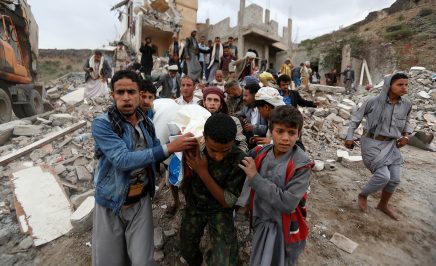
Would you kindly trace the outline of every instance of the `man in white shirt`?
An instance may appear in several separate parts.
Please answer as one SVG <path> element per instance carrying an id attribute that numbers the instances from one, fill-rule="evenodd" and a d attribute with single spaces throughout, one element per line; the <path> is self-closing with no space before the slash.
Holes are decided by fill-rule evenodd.
<path id="1" fill-rule="evenodd" d="M 189 76 L 184 76 L 181 80 L 180 97 L 175 99 L 176 103 L 182 105 L 194 104 L 198 104 L 198 102 L 200 99 L 194 96 L 195 84 L 193 79 Z"/>

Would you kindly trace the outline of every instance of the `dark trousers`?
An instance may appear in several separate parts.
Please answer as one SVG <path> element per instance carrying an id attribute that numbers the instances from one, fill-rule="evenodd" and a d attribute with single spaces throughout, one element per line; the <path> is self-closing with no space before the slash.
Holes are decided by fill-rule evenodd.
<path id="1" fill-rule="evenodd" d="M 238 261 L 238 252 L 236 232 L 233 222 L 233 215 L 231 210 L 227 211 L 205 212 L 199 211 L 188 203 L 187 204 L 182 220 L 180 232 L 180 247 L 182 256 L 190 266 L 200 266 L 203 261 L 203 256 L 199 248 L 200 241 L 204 233 L 204 229 L 207 224 L 211 243 L 211 249 L 206 252 L 205 258 L 207 265 L 217 265 L 236 266 Z"/>

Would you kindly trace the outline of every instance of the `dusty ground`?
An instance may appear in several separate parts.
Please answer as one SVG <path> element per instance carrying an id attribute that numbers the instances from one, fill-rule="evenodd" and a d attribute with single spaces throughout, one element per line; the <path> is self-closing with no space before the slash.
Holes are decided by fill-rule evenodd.
<path id="1" fill-rule="evenodd" d="M 379 194 L 369 198 L 370 209 L 368 214 L 364 214 L 357 210 L 356 199 L 359 189 L 363 186 L 370 175 L 369 171 L 360 166 L 353 166 L 345 167 L 339 164 L 336 171 L 323 171 L 315 174 L 312 181 L 309 199 L 309 223 L 311 230 L 307 248 L 300 260 L 300 265 L 436 265 L 436 209 L 435 205 L 436 195 L 436 154 L 408 146 L 402 149 L 406 162 L 403 168 L 402 183 L 393 197 L 392 204 L 401 214 L 401 220 L 397 222 L 392 220 L 374 208 L 378 201 Z M 88 265 L 92 262 L 90 258 L 91 248 L 85 244 L 91 240 L 90 232 L 84 235 L 73 235 L 65 236 L 45 246 L 27 251 L 28 255 L 34 257 L 33 262 L 38 265 Z M 162 206 L 169 203 L 170 192 L 165 188 L 160 197 L 155 201 L 154 222 L 164 230 L 179 229 L 182 211 L 172 218 L 167 216 Z M 178 239 L 177 235 L 166 238 L 164 249 L 165 258 L 158 263 L 161 265 L 179 265 Z M 344 252 L 328 241 L 335 232 L 341 233 L 359 244 L 356 250 L 351 254 Z M 240 256 L 246 263 L 250 245 L 250 237 L 248 233 L 248 223 L 238 223 L 238 232 L 241 243 Z M 202 243 L 202 249 L 207 248 L 207 238 Z"/>

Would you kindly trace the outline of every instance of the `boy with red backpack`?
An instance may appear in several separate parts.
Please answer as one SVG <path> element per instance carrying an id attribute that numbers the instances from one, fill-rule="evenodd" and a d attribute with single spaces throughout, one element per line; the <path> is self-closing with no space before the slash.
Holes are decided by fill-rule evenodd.
<path id="1" fill-rule="evenodd" d="M 239 166 L 245 171 L 249 184 L 252 189 L 251 200 L 253 239 L 250 265 L 276 265 L 280 266 L 297 264 L 298 257 L 304 249 L 308 233 L 308 227 L 305 220 L 306 214 L 305 206 L 311 173 L 311 169 L 313 165 L 308 156 L 299 146 L 295 145 L 303 125 L 303 117 L 298 110 L 290 106 L 278 106 L 272 112 L 270 118 L 270 129 L 272 136 L 273 144 L 254 149 L 251 153 L 251 157 L 246 157 Z"/>

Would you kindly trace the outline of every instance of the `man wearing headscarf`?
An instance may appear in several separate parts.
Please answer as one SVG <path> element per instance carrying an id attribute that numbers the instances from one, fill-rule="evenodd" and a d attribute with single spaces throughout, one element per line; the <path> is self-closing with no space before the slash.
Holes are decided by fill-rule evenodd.
<path id="1" fill-rule="evenodd" d="M 226 103 L 224 92 L 220 88 L 216 87 L 208 87 L 203 90 L 203 100 L 201 104 L 206 109 L 213 114 L 218 113 L 223 113 L 229 115 L 228 107 Z M 236 123 L 237 129 L 236 137 L 235 141 L 236 145 L 243 151 L 247 153 L 248 149 L 246 138 L 243 133 L 242 125 L 239 119 L 235 116 L 231 116 L 235 123 Z"/>
<path id="2" fill-rule="evenodd" d="M 95 50 L 92 57 L 85 62 L 83 69 L 85 72 L 85 88 L 84 97 L 92 99 L 102 96 L 108 93 L 107 81 L 111 76 L 112 72 L 111 68 L 101 51 Z"/>
<path id="3" fill-rule="evenodd" d="M 250 76 L 253 74 L 254 70 L 254 59 L 256 58 L 256 54 L 253 52 L 247 52 L 244 58 L 240 59 L 236 61 L 232 61 L 229 65 L 230 69 L 234 68 L 235 70 L 236 75 L 235 75 L 238 79 L 239 81 L 243 81 L 246 76 Z"/>
<path id="4" fill-rule="evenodd" d="M 198 60 L 199 48 L 196 38 L 197 31 L 195 28 L 191 33 L 190 37 L 186 38 L 185 48 L 184 49 L 185 57 L 187 68 L 187 75 L 191 77 L 194 81 L 199 81 L 197 80 L 201 79 L 201 75 L 202 71 L 200 63 Z"/>
<path id="5" fill-rule="evenodd" d="M 396 73 L 384 79 L 384 85 L 382 90 L 378 96 L 371 98 L 362 105 L 353 116 L 351 120 L 345 144 L 347 148 L 352 149 L 354 145 L 353 134 L 363 118 L 366 117 L 366 123 L 364 127 L 364 132 L 361 138 L 361 149 L 363 161 L 366 167 L 372 172 L 373 176 L 364 187 L 358 197 L 358 205 L 361 210 L 367 212 L 367 196 L 382 189 L 380 201 L 376 207 L 385 213 L 393 219 L 398 220 L 398 214 L 387 205 L 393 193 L 400 182 L 400 175 L 401 165 L 404 161 L 399 149 L 407 144 L 410 134 L 413 130 L 409 120 L 412 104 L 408 98 L 402 97 L 407 94 L 408 76 L 403 73 Z"/>

